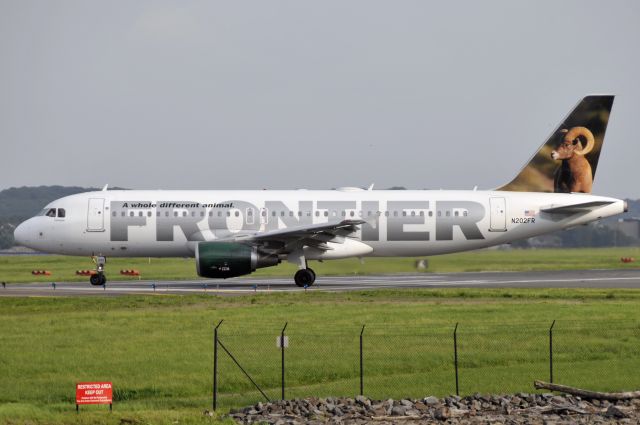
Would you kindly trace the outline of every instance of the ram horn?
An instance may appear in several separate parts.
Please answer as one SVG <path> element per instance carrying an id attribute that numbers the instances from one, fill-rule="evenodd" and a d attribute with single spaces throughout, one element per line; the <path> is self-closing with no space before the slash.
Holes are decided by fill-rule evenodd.
<path id="1" fill-rule="evenodd" d="M 564 138 L 565 142 L 573 142 L 577 137 L 582 136 L 586 139 L 586 145 L 580 150 L 576 150 L 575 153 L 581 155 L 585 155 L 590 152 L 593 148 L 595 144 L 595 140 L 593 134 L 588 128 L 584 127 L 572 127 L 566 134 Z"/>

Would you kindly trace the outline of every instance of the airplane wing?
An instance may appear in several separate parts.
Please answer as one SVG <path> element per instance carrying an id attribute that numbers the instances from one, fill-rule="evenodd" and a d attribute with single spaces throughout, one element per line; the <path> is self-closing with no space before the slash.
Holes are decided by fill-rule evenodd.
<path id="1" fill-rule="evenodd" d="M 268 245 L 274 243 L 279 246 L 278 252 L 286 252 L 303 246 L 307 246 L 323 250 L 331 250 L 332 248 L 325 243 L 330 242 L 342 243 L 344 239 L 358 230 L 357 226 L 367 222 L 363 220 L 341 220 L 343 221 L 298 226 L 258 233 L 236 235 L 218 240 L 223 241 L 229 241 L 245 243 L 256 245 Z"/>
<path id="2" fill-rule="evenodd" d="M 578 204 L 570 205 L 554 206 L 552 205 L 548 207 L 541 208 L 541 212 L 552 214 L 572 214 L 589 212 L 594 210 L 599 207 L 612 204 L 614 201 L 595 201 L 591 202 L 587 202 Z"/>

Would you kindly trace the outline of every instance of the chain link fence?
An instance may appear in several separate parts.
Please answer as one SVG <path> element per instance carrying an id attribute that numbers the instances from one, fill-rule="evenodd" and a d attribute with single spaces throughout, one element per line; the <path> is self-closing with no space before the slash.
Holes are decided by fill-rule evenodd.
<path id="1" fill-rule="evenodd" d="M 533 322 L 522 324 L 494 324 L 483 326 L 467 326 L 453 323 L 450 327 L 430 328 L 376 324 L 337 328 L 322 324 L 300 327 L 293 324 L 221 324 L 214 339 L 215 356 L 214 377 L 216 384 L 213 396 L 214 408 L 243 406 L 261 401 L 310 397 L 351 397 L 360 394 L 376 399 L 420 398 L 429 395 L 441 396 L 451 394 L 534 392 L 533 380 L 543 380 L 602 391 L 618 391 L 640 389 L 640 322 L 595 321 L 587 323 L 565 322 Z"/>

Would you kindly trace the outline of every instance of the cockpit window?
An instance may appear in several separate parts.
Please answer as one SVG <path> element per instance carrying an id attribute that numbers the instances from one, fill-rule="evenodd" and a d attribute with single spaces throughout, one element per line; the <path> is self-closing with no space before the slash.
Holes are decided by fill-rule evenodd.
<path id="1" fill-rule="evenodd" d="M 62 218 L 66 217 L 66 213 L 65 209 L 59 207 L 57 216 L 60 218 Z"/>
<path id="2" fill-rule="evenodd" d="M 45 215 L 48 217 L 56 217 L 56 209 L 54 208 L 52 208 L 48 210 Z"/>

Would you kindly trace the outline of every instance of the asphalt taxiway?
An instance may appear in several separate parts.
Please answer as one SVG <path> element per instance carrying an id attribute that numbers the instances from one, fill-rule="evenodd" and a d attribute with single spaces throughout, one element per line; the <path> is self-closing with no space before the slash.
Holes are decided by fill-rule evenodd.
<path id="1" fill-rule="evenodd" d="M 640 270 L 577 270 L 522 272 L 485 272 L 432 274 L 428 273 L 356 276 L 319 276 L 315 284 L 306 291 L 352 291 L 361 290 L 421 288 L 612 288 L 633 288 L 640 289 Z M 168 281 L 110 281 L 103 287 L 92 286 L 87 282 L 54 282 L 50 281 L 24 284 L 7 284 L 5 289 L 0 287 L 0 296 L 16 296 L 20 297 L 39 296 L 106 296 L 130 294 L 191 294 L 238 295 L 254 293 L 287 292 L 305 291 L 295 286 L 292 278 L 256 278 L 248 277 L 223 280 Z"/>

